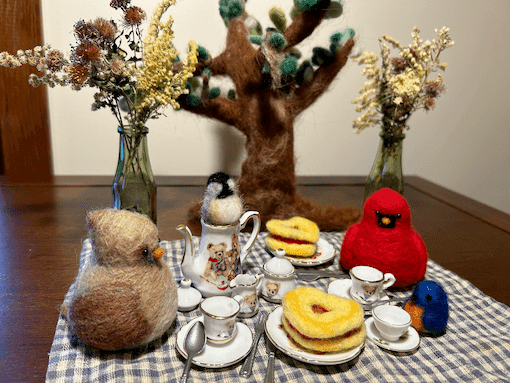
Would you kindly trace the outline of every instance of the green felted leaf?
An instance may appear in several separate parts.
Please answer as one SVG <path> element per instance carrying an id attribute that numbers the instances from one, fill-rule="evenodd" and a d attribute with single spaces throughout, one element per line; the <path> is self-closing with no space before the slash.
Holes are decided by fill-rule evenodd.
<path id="1" fill-rule="evenodd" d="M 187 84 L 188 86 L 188 83 L 191 88 L 190 90 L 193 90 L 199 87 L 200 85 L 200 81 L 199 77 L 195 76 L 188 80 Z"/>
<path id="2" fill-rule="evenodd" d="M 298 85 L 302 85 L 303 83 L 311 81 L 313 78 L 313 73 L 314 73 L 311 62 L 308 60 L 304 60 L 301 64 L 298 69 L 296 75 L 296 82 Z"/>
<path id="3" fill-rule="evenodd" d="M 342 33 L 340 32 L 335 32 L 330 38 L 331 43 L 337 44 L 337 46 L 340 42 L 342 38 Z"/>
<path id="4" fill-rule="evenodd" d="M 220 88 L 216 87 L 210 89 L 208 97 L 209 99 L 213 99 L 219 97 L 221 93 L 221 92 Z"/>
<path id="5" fill-rule="evenodd" d="M 278 31 L 283 33 L 287 27 L 287 22 L 285 14 L 281 8 L 274 6 L 269 12 L 269 16 L 271 20 L 275 26 Z"/>
<path id="6" fill-rule="evenodd" d="M 249 38 L 250 42 L 257 45 L 261 45 L 264 41 L 264 37 L 263 36 L 255 35 L 250 35 Z"/>
<path id="7" fill-rule="evenodd" d="M 209 54 L 205 48 L 199 45 L 197 48 L 197 53 L 198 53 L 197 57 L 199 61 L 204 61 L 208 59 L 209 59 Z"/>
<path id="8" fill-rule="evenodd" d="M 242 15 L 244 9 L 244 5 L 242 1 L 238 0 L 220 0 L 219 5 L 219 9 L 221 17 L 222 17 L 227 25 L 231 19 L 238 17 Z"/>
<path id="9" fill-rule="evenodd" d="M 295 7 L 299 9 L 299 10 L 308 11 L 314 7 L 316 5 L 317 5 L 320 0 L 294 0 L 294 3 Z"/>
<path id="10" fill-rule="evenodd" d="M 283 49 L 286 45 L 287 44 L 286 40 L 282 34 L 278 32 L 272 33 L 269 39 L 270 44 L 276 49 L 279 50 Z"/>
<path id="11" fill-rule="evenodd" d="M 342 1 L 340 0 L 332 0 L 324 16 L 325 19 L 329 19 L 336 18 L 340 17 L 343 13 L 343 8 Z"/>
<path id="12" fill-rule="evenodd" d="M 188 94 L 186 97 L 186 103 L 190 106 L 195 107 L 200 105 L 201 103 L 200 97 L 198 95 L 194 94 Z"/>
<path id="13" fill-rule="evenodd" d="M 318 47 L 314 47 L 313 50 L 312 63 L 317 66 L 321 66 L 324 65 L 326 66 L 330 64 L 334 61 L 334 57 L 333 53 L 328 50 L 324 48 Z"/>
<path id="14" fill-rule="evenodd" d="M 286 76 L 287 75 L 292 75 L 296 74 L 297 70 L 297 62 L 296 58 L 292 56 L 288 56 L 280 65 L 280 69 L 282 70 L 282 75 Z"/>

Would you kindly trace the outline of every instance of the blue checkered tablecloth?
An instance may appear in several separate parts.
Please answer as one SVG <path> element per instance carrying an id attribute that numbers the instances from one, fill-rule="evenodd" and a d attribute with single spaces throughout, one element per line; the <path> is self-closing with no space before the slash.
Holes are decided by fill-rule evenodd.
<path id="1" fill-rule="evenodd" d="M 368 340 L 360 356 L 344 364 L 329 366 L 320 366 L 303 363 L 277 350 L 275 366 L 275 382 L 404 382 L 510 382 L 510 308 L 484 294 L 469 282 L 429 260 L 426 278 L 441 283 L 449 296 L 450 316 L 446 334 L 438 338 L 422 337 L 420 346 L 416 351 L 408 353 L 396 353 L 384 350 Z M 199 316 L 199 309 L 187 313 L 178 312 L 175 323 L 162 338 L 141 349 L 121 353 L 97 351 L 85 348 L 72 338 L 65 317 L 59 317 L 50 354 L 46 382 L 175 382 L 181 377 L 185 361 L 176 349 L 176 333 L 180 327 Z M 264 380 L 268 358 L 263 339 L 259 343 L 253 373 L 249 379 L 239 378 L 239 372 L 242 362 L 221 369 L 210 369 L 192 366 L 189 382 L 260 382 Z M 258 238 L 244 265 L 245 271 L 251 273 L 261 272 L 263 263 L 270 259 L 271 255 L 265 250 L 263 232 Z M 167 251 L 165 258 L 177 281 L 183 277 L 179 266 L 183 253 L 184 241 L 162 242 Z M 321 233 L 322 237 L 335 247 L 336 253 L 334 261 L 320 267 L 328 270 L 338 270 L 338 254 L 344 233 Z M 90 240 L 84 240 L 80 262 L 80 268 L 91 255 Z M 326 291 L 331 278 L 306 283 Z M 261 299 L 261 311 L 269 312 L 278 306 Z M 241 320 L 253 330 L 256 317 Z M 64 300 L 69 300 L 74 289 L 72 284 Z M 246 234 L 241 234 L 241 245 L 247 239 Z M 408 296 L 410 292 L 394 294 L 398 296 Z"/>

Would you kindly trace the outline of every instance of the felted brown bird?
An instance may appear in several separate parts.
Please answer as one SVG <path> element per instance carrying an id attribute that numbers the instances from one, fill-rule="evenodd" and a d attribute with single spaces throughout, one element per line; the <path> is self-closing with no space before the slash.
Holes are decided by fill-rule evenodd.
<path id="1" fill-rule="evenodd" d="M 76 278 L 74 293 L 66 309 L 63 310 L 67 317 L 71 331 L 86 345 L 103 350 L 115 350 L 136 347 L 146 344 L 160 337 L 171 325 L 175 319 L 177 308 L 177 287 L 172 274 L 163 260 L 164 250 L 159 247 L 159 236 L 157 228 L 152 221 L 143 215 L 125 210 L 106 209 L 88 212 L 87 219 L 93 253 L 89 262 L 82 267 Z"/>

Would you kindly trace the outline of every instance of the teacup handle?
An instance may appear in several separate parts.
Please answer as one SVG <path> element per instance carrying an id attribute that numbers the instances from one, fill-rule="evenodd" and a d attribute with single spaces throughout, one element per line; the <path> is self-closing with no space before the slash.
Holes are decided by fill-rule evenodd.
<path id="1" fill-rule="evenodd" d="M 384 290 L 392 286 L 396 281 L 396 279 L 393 274 L 389 273 L 385 273 L 387 274 L 384 274 L 384 281 L 382 285 L 382 289 L 380 290 Z"/>
<path id="2" fill-rule="evenodd" d="M 260 231 L 260 216 L 259 212 L 255 211 L 249 211 L 244 213 L 240 219 L 239 224 L 240 226 L 239 231 L 243 230 L 251 217 L 253 220 L 253 226 L 254 226 L 249 239 L 242 249 L 240 256 L 241 263 L 243 263 L 246 257 L 254 243 Z"/>

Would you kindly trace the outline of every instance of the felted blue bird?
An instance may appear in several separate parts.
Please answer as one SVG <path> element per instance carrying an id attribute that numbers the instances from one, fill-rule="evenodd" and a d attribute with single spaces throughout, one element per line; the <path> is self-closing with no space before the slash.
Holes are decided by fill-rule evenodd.
<path id="1" fill-rule="evenodd" d="M 412 319 L 412 326 L 419 332 L 423 334 L 435 336 L 441 335 L 446 331 L 446 327 L 449 315 L 449 311 L 447 295 L 444 289 L 439 283 L 432 281 L 423 281 L 418 284 L 409 300 L 404 305 L 404 310 L 408 312 Z"/>

